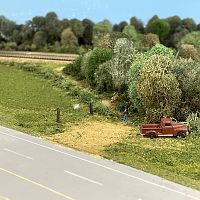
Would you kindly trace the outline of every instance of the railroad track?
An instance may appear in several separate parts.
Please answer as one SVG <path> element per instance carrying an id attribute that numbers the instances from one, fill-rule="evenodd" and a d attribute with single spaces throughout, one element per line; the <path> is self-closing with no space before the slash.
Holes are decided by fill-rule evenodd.
<path id="1" fill-rule="evenodd" d="M 66 54 L 50 53 L 36 52 L 32 52 L 14 51 L 0 51 L 0 57 L 20 58 L 29 59 L 34 59 L 47 60 L 64 61 L 73 61 L 79 56 L 76 54 Z"/>

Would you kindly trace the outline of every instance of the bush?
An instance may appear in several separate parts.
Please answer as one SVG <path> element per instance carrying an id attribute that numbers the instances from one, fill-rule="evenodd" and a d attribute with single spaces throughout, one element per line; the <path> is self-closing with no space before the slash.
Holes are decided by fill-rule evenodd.
<path id="1" fill-rule="evenodd" d="M 112 61 L 110 61 L 112 60 L 108 61 L 100 65 L 96 72 L 95 76 L 96 86 L 97 90 L 102 91 L 112 91 L 113 89 L 113 84 L 112 77 L 110 73 L 110 69 L 112 65 Z"/>
<path id="2" fill-rule="evenodd" d="M 200 135 L 200 122 L 199 113 L 193 113 L 189 115 L 187 119 L 187 123 L 189 128 L 189 130 L 192 134 L 196 134 Z"/>
<path id="3" fill-rule="evenodd" d="M 180 109 L 181 110 L 187 110 L 186 114 L 185 112 L 185 117 L 186 117 L 188 113 L 193 112 L 200 111 L 200 80 L 199 76 L 200 72 L 200 63 L 194 61 L 190 59 L 189 60 L 185 59 L 178 59 L 174 64 L 174 73 L 179 83 L 179 86 L 182 92 L 181 98 L 182 102 Z"/>
<path id="4" fill-rule="evenodd" d="M 94 50 L 90 51 L 84 55 L 83 60 L 82 66 L 81 69 L 82 74 L 85 76 L 86 80 L 90 85 L 95 86 L 96 84 L 95 78 L 95 74 L 99 67 L 99 65 L 111 59 L 112 57 L 112 51 L 111 49 L 101 48 L 95 48 Z"/>
<path id="5" fill-rule="evenodd" d="M 111 70 L 110 68 L 113 81 L 114 87 L 119 91 L 126 89 L 128 81 L 128 74 L 127 74 L 132 63 L 137 54 L 137 52 L 135 48 L 133 46 L 133 42 L 125 38 L 122 38 L 117 40 L 114 50 L 114 55 Z"/>
<path id="6" fill-rule="evenodd" d="M 112 32 L 110 33 L 103 33 L 99 35 L 98 36 L 96 40 L 95 42 L 94 40 L 94 45 L 95 47 L 104 48 L 109 48 L 113 50 L 117 40 L 120 38 L 129 38 L 125 33 L 117 32 Z"/>
<path id="7" fill-rule="evenodd" d="M 137 92 L 139 97 L 146 112 L 147 120 L 153 122 L 158 121 L 160 117 L 168 116 L 166 117 L 172 117 L 175 109 L 178 105 L 180 101 L 181 94 L 181 90 L 179 88 L 179 84 L 175 75 L 169 70 L 172 68 L 173 64 L 172 60 L 169 57 L 156 55 L 150 57 L 147 61 L 145 61 L 140 73 L 140 79 L 137 88 Z"/>
<path id="8" fill-rule="evenodd" d="M 195 45 L 183 44 L 179 47 L 178 51 L 179 49 L 179 56 L 183 58 L 189 59 L 190 58 L 194 60 L 197 60 L 198 58 L 198 52 L 196 48 L 193 46 Z"/>
<path id="9" fill-rule="evenodd" d="M 68 75 L 71 75 L 79 78 L 83 77 L 81 75 L 81 68 L 82 60 L 82 56 L 80 56 L 72 63 L 68 64 L 64 67 L 63 72 Z"/>

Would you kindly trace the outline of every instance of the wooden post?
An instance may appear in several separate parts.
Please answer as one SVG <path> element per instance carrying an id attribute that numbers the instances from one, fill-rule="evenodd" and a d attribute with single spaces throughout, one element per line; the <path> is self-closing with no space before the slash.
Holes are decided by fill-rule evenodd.
<path id="1" fill-rule="evenodd" d="M 89 104 L 89 108 L 90 114 L 94 115 L 93 114 L 93 106 L 91 102 Z"/>
<path id="2" fill-rule="evenodd" d="M 56 122 L 59 123 L 60 123 L 60 108 L 58 108 L 60 107 L 56 108 Z"/>

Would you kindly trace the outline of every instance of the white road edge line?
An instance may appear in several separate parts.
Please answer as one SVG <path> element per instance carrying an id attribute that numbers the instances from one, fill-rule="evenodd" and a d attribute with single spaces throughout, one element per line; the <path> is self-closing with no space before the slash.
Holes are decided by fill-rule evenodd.
<path id="1" fill-rule="evenodd" d="M 30 160 L 33 160 L 33 158 L 22 154 L 18 153 L 6 148 L 3 148 L 5 149 L 3 150 L 8 152 L 19 156 Z"/>
<path id="2" fill-rule="evenodd" d="M 132 178 L 139 180 L 148 184 L 153 185 L 160 188 L 173 192 L 177 193 L 184 196 L 188 197 L 195 200 L 200 200 L 199 198 L 185 193 L 168 187 L 154 183 L 150 181 L 134 176 L 114 169 L 110 167 L 105 166 L 92 161 L 86 160 L 88 159 L 81 158 L 77 156 L 75 156 L 71 154 L 58 150 L 44 145 L 39 144 L 35 142 L 33 142 L 29 140 L 21 138 L 17 136 L 11 135 L 7 133 L 0 131 L 0 133 L 26 142 L 29 143 L 54 151 L 71 157 L 87 162 L 95 165 L 118 173 L 129 177 Z"/>
<path id="3" fill-rule="evenodd" d="M 101 186 L 103 186 L 103 184 L 98 182 L 85 177 L 79 175 L 68 171 L 66 170 L 64 170 L 64 172 L 70 174 L 71 175 L 79 178 L 87 181 L 98 185 Z"/>

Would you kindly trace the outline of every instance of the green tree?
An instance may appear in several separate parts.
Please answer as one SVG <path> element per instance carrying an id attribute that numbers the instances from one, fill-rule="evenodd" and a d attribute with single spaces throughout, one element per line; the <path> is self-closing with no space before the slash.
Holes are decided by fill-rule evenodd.
<path id="1" fill-rule="evenodd" d="M 169 32 L 170 30 L 170 26 L 168 22 L 164 20 L 160 19 L 155 19 L 157 20 L 153 20 L 149 25 L 148 29 L 150 33 L 153 33 L 158 35 L 160 39 L 160 41 L 163 41 Z"/>
<path id="2" fill-rule="evenodd" d="M 45 46 L 45 45 L 47 41 L 47 37 L 46 33 L 42 31 L 39 31 L 35 33 L 33 40 L 33 44 L 35 44 L 37 49 L 40 49 Z"/>
<path id="3" fill-rule="evenodd" d="M 112 68 L 111 66 L 110 72 L 112 76 L 113 82 L 115 89 L 116 89 L 121 92 L 122 91 L 127 88 L 128 80 L 128 72 L 131 65 L 137 53 L 137 52 L 133 45 L 133 42 L 125 38 L 121 38 L 119 39 L 118 39 L 114 48 L 114 54 L 112 64 Z"/>
<path id="4" fill-rule="evenodd" d="M 175 110 L 180 103 L 181 91 L 179 88 L 179 84 L 177 80 L 175 75 L 169 70 L 173 68 L 173 64 L 172 60 L 168 57 L 160 55 L 152 55 L 149 59 L 145 61 L 142 68 L 140 72 L 140 79 L 137 87 L 137 91 L 140 99 L 145 110 L 148 121 L 154 122 L 159 120 L 159 118 L 165 116 L 172 117 Z"/>
<path id="5" fill-rule="evenodd" d="M 112 32 L 112 25 L 110 21 L 108 20 L 104 20 L 94 25 L 94 32 L 95 34 L 102 33 L 108 33 Z"/>
<path id="6" fill-rule="evenodd" d="M 133 44 L 137 42 L 138 40 L 138 34 L 134 26 L 130 25 L 129 25 L 125 26 L 125 28 L 123 29 L 123 33 L 124 33 L 129 36 L 129 37 L 133 43 Z"/>
<path id="7" fill-rule="evenodd" d="M 197 32 L 192 32 L 187 34 L 183 37 L 182 38 L 179 43 L 179 45 L 186 44 L 194 45 L 194 46 L 198 51 L 200 54 L 200 31 L 195 31 Z"/>
<path id="8" fill-rule="evenodd" d="M 195 31 L 197 27 L 196 23 L 195 22 L 192 18 L 186 18 L 182 20 L 182 26 L 188 30 L 190 32 Z"/>
<path id="9" fill-rule="evenodd" d="M 84 55 L 82 62 L 82 66 L 81 69 L 82 73 L 85 77 L 87 82 L 91 85 L 94 86 L 96 85 L 95 76 L 96 71 L 98 70 L 100 65 L 109 60 L 112 58 L 112 51 L 111 49 L 101 48 L 95 48 L 94 50 L 90 51 Z"/>
<path id="10" fill-rule="evenodd" d="M 69 48 L 74 48 L 78 46 L 78 41 L 76 37 L 70 28 L 68 28 L 64 30 L 63 31 L 61 35 L 61 43 L 64 47 Z"/>
<path id="11" fill-rule="evenodd" d="M 144 33 L 144 25 L 142 21 L 136 17 L 134 16 L 135 17 L 131 17 L 130 21 L 130 25 L 134 26 L 137 32 L 142 33 Z"/>

